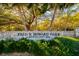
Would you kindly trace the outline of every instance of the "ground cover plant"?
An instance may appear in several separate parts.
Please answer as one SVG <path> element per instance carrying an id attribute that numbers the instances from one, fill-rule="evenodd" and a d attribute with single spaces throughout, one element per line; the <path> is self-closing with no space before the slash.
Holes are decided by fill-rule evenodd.
<path id="1" fill-rule="evenodd" d="M 39 40 L 35 41 L 26 39 L 27 38 L 23 38 L 17 41 L 16 41 L 12 39 L 1 40 L 0 43 L 0 55 L 3 53 L 7 53 L 5 54 L 9 53 L 18 52 L 19 53 L 20 52 L 25 53 L 23 52 L 27 52 L 31 55 L 40 56 L 53 56 L 51 55 L 56 56 L 79 56 L 79 39 L 78 38 L 66 37 L 58 37 L 49 41 L 41 40 Z"/>

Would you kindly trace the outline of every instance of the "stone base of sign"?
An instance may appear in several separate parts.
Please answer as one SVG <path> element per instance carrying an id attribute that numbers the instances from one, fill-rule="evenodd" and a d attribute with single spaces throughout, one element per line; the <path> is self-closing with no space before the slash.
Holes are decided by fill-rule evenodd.
<path id="1" fill-rule="evenodd" d="M 4 39 L 3 40 L 7 38 L 12 38 L 16 40 L 18 40 L 22 38 L 26 38 L 32 40 L 38 40 L 42 39 L 46 40 L 50 40 L 56 37 L 63 36 L 69 36 L 73 37 L 75 36 L 73 35 L 78 36 L 79 34 L 76 33 L 78 32 L 70 31 L 8 31 L 6 32 L 0 32 L 0 39 Z"/>

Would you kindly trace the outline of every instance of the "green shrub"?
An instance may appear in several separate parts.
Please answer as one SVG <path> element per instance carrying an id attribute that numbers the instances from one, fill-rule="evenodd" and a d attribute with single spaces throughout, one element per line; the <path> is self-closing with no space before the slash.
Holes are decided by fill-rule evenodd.
<path id="1" fill-rule="evenodd" d="M 49 41 L 43 40 L 36 40 L 36 41 L 25 39 L 27 38 L 23 38 L 17 41 L 16 41 L 12 39 L 1 40 L 0 43 L 0 53 L 4 53 L 3 52 L 5 53 L 14 52 L 27 52 L 33 55 L 43 56 L 47 56 L 45 55 L 50 56 L 54 55 L 57 56 L 55 55 L 60 56 L 68 56 L 75 55 L 79 55 L 79 39 L 77 39 L 69 37 L 58 37 Z"/>
<path id="2" fill-rule="evenodd" d="M 12 39 L 7 39 L 3 41 L 3 52 L 7 53 L 10 52 L 14 51 L 14 49 L 12 48 L 15 48 L 11 45 L 13 45 L 15 41 Z"/>
<path id="3" fill-rule="evenodd" d="M 0 42 L 0 53 L 4 52 L 3 51 L 3 45 L 4 41 L 2 39 Z"/>
<path id="4" fill-rule="evenodd" d="M 79 55 L 78 51 L 79 53 L 79 49 L 78 50 L 77 48 L 77 52 L 75 51 L 77 47 L 78 48 L 79 48 L 78 46 L 79 46 L 79 42 L 78 39 L 73 38 L 69 37 L 57 37 L 54 41 L 58 43 L 59 44 L 60 52 L 61 53 L 63 53 L 60 55 Z M 73 41 L 73 39 L 74 39 L 74 40 Z"/>

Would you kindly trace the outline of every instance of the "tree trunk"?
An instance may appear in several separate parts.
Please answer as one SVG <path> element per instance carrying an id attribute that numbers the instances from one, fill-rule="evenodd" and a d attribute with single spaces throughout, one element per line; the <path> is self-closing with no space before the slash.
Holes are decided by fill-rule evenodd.
<path id="1" fill-rule="evenodd" d="M 67 30 L 67 28 L 68 24 L 67 26 L 70 14 L 68 10 L 67 12 L 67 18 L 65 22 L 66 22 L 65 29 L 66 32 Z M 67 3 L 65 6 L 68 7 Z"/>
<path id="2" fill-rule="evenodd" d="M 32 30 L 30 28 L 31 25 L 29 24 L 30 25 L 25 25 L 27 30 L 28 31 Z"/>
<path id="3" fill-rule="evenodd" d="M 35 21 L 35 30 L 37 30 L 37 19 L 35 9 L 36 11 L 35 7 L 32 7 L 33 17 L 32 18 L 32 22 Z"/>
<path id="4" fill-rule="evenodd" d="M 51 32 L 52 28 L 52 24 L 55 18 L 56 13 L 57 9 L 57 5 L 55 3 L 54 11 L 51 22 L 50 23 L 49 29 Z"/>

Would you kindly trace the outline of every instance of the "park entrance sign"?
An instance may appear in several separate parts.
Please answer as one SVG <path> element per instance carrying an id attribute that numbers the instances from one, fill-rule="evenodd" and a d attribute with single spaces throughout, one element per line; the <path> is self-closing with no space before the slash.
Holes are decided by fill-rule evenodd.
<path id="1" fill-rule="evenodd" d="M 26 38 L 31 40 L 35 40 L 33 39 L 38 40 L 42 39 L 49 40 L 62 35 L 62 33 L 58 31 L 57 32 L 53 31 L 11 31 L 9 32 L 1 32 L 0 35 L 0 39 L 8 38 L 12 38 L 17 40 L 21 38 Z"/>
<path id="2" fill-rule="evenodd" d="M 77 31 L 10 31 L 4 32 L 0 32 L 0 40 L 8 38 L 12 38 L 16 40 L 18 40 L 22 38 L 26 38 L 32 40 L 38 40 L 42 39 L 46 40 L 50 40 L 56 37 L 63 36 L 68 36 L 75 37 L 79 37 L 79 30 L 75 30 Z"/>
<path id="3" fill-rule="evenodd" d="M 26 32 L 22 33 L 24 32 L 17 33 L 17 36 L 20 37 L 28 38 L 29 39 L 34 39 L 32 40 L 36 39 L 34 40 L 43 39 L 49 40 L 52 39 L 61 35 L 61 33 L 60 32 L 56 32 L 44 31 L 35 31 L 31 32 Z"/>

